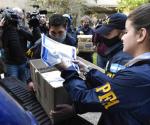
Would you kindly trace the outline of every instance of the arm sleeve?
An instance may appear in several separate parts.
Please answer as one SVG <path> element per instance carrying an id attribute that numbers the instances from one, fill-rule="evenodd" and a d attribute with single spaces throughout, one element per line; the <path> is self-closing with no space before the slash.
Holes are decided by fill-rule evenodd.
<path id="1" fill-rule="evenodd" d="M 33 36 L 31 32 L 26 28 L 22 28 L 22 26 L 19 30 L 19 33 L 20 31 L 22 35 L 29 41 L 33 42 Z"/>
<path id="2" fill-rule="evenodd" d="M 96 70 L 97 69 L 92 69 L 87 73 L 86 77 L 86 80 L 90 87 L 95 88 L 95 87 L 103 85 L 103 83 L 105 83 L 107 81 L 111 81 L 111 78 L 109 77 L 105 74 Z"/>
<path id="3" fill-rule="evenodd" d="M 7 30 L 6 34 L 10 37 L 8 37 L 8 42 L 9 52 L 11 55 L 11 56 L 15 57 L 15 60 L 21 60 L 19 59 L 24 58 L 24 52 L 21 46 L 19 38 L 19 35 L 16 29 L 12 27 L 11 29 L 11 27 Z"/>
<path id="4" fill-rule="evenodd" d="M 79 77 L 78 73 L 72 68 L 74 67 L 70 67 L 69 69 L 62 72 L 61 76 L 65 79 L 64 86 L 68 92 L 71 97 L 72 101 L 73 100 L 76 113 L 94 112 L 96 112 L 104 110 L 103 106 L 100 103 L 96 93 L 95 88 L 91 89 L 88 89 L 87 84 L 86 86 L 86 81 Z"/>
<path id="5" fill-rule="evenodd" d="M 107 77 L 105 77 L 105 75 L 98 71 L 97 72 L 96 74 L 98 75 L 97 80 L 98 78 L 101 83 L 102 81 L 101 85 L 91 89 L 88 89 L 86 85 L 86 81 L 80 78 L 77 73 L 76 71 L 70 71 L 70 73 L 68 73 L 68 77 L 63 77 L 66 79 L 64 83 L 64 87 L 65 87 L 74 103 L 76 112 L 78 113 L 89 112 L 96 112 L 94 111 L 100 112 L 106 110 L 112 111 L 117 110 L 129 110 L 141 105 L 143 104 L 139 102 L 142 101 L 142 97 L 139 98 L 140 95 L 137 93 L 141 91 L 140 85 L 138 88 L 138 83 L 135 88 L 135 81 L 139 80 L 139 78 L 133 72 L 127 71 L 123 71 L 118 73 L 115 78 L 111 79 L 107 79 Z M 68 71 L 63 71 L 63 74 L 67 74 Z M 142 83 L 142 80 L 138 81 Z M 149 90 L 145 88 L 147 91 Z"/>
<path id="6" fill-rule="evenodd" d="M 39 27 L 35 27 L 37 28 L 33 28 L 32 35 L 33 35 L 33 39 L 34 43 L 39 39 L 41 38 L 41 32 Z M 34 44 L 33 43 L 33 45 L 34 45 Z"/>

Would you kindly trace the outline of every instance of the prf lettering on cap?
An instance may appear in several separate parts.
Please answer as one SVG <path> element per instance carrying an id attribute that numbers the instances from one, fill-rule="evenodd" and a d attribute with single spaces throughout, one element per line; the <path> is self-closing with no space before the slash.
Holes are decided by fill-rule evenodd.
<path id="1" fill-rule="evenodd" d="M 104 105 L 105 109 L 107 109 L 116 104 L 119 103 L 119 100 L 118 100 L 116 95 L 115 94 L 111 89 L 111 87 L 109 83 L 107 82 L 104 86 L 97 88 L 96 87 L 96 92 L 103 92 L 104 94 L 100 96 L 98 96 L 99 101 Z"/>
<path id="2" fill-rule="evenodd" d="M 107 24 L 107 26 L 110 22 L 110 18 L 106 18 L 104 22 L 104 24 Z"/>

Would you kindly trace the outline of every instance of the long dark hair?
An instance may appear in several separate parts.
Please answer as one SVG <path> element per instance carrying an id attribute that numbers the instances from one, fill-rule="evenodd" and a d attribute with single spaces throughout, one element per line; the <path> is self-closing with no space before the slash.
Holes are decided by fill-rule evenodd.
<path id="1" fill-rule="evenodd" d="M 146 4 L 142 5 L 136 9 L 131 12 L 128 16 L 128 18 L 132 23 L 132 24 L 136 30 L 139 30 L 141 28 L 146 28 L 146 29 L 150 35 L 150 3 L 148 4 Z"/>

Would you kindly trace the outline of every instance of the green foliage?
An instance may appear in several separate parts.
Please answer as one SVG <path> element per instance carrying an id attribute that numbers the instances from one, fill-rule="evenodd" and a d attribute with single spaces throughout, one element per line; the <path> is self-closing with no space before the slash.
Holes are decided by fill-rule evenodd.
<path id="1" fill-rule="evenodd" d="M 117 10 L 122 11 L 127 11 L 128 12 L 143 4 L 149 3 L 150 1 L 150 0 L 121 0 L 119 1 L 119 5 L 117 9 Z"/>
<path id="2" fill-rule="evenodd" d="M 92 54 L 94 55 L 92 56 L 93 58 L 93 64 L 97 65 L 97 53 L 96 52 Z"/>

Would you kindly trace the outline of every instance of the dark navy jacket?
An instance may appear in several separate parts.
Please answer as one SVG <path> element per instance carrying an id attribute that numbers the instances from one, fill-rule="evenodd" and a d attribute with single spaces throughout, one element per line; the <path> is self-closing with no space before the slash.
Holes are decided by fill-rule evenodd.
<path id="1" fill-rule="evenodd" d="M 85 35 L 90 35 L 94 34 L 94 30 L 92 28 L 88 27 L 89 28 L 84 28 L 83 26 L 79 26 L 77 31 L 77 35 L 81 34 L 80 33 L 81 30 L 84 34 Z"/>
<path id="2" fill-rule="evenodd" d="M 76 71 L 71 67 L 66 70 L 62 72 L 62 77 L 66 79 L 64 83 L 64 86 L 68 92 L 72 99 L 74 103 L 75 110 L 77 113 L 92 112 L 102 112 L 102 114 L 101 118 L 99 122 L 100 125 L 150 125 L 150 53 L 146 53 L 146 54 L 134 59 L 128 63 L 128 67 L 124 69 L 119 71 L 114 78 L 111 78 L 100 72 L 94 69 L 87 73 L 86 80 L 81 79 Z M 93 87 L 93 88 L 88 89 L 87 84 L 87 82 L 94 86 Z"/>
<path id="3" fill-rule="evenodd" d="M 71 35 L 73 38 L 77 39 L 77 36 L 75 28 L 71 25 L 72 26 L 67 26 L 67 33 Z"/>
<path id="4" fill-rule="evenodd" d="M 77 46 L 77 42 L 76 38 L 72 37 L 69 33 L 68 35 L 67 33 L 66 38 L 63 43 L 67 45 L 73 46 L 76 47 Z"/>
<path id="5" fill-rule="evenodd" d="M 108 74 L 110 77 L 117 73 L 118 71 L 125 68 L 125 67 L 124 65 L 133 58 L 132 56 L 122 51 L 123 47 L 123 46 L 122 42 L 119 42 L 119 43 L 115 45 L 111 48 L 107 49 L 109 50 L 105 52 L 108 52 L 108 56 L 107 58 L 108 60 L 105 68 L 106 74 Z"/>

